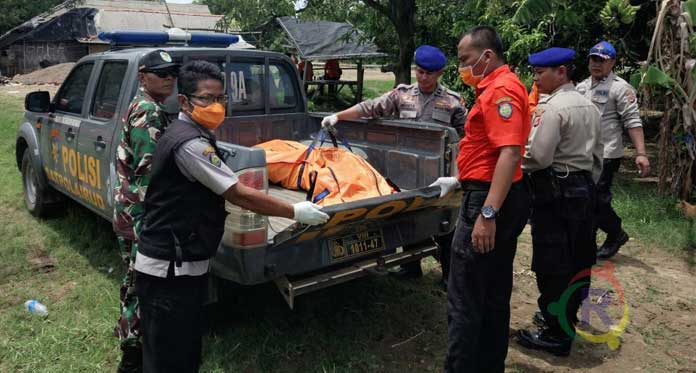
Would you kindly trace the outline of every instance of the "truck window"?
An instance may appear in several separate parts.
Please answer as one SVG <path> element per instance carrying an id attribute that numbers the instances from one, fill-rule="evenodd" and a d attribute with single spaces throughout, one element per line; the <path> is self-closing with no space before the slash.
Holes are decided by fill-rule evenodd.
<path id="1" fill-rule="evenodd" d="M 105 119 L 111 119 L 115 114 L 120 94 L 121 88 L 128 65 L 127 61 L 106 61 L 103 65 L 96 91 L 95 97 L 91 111 L 91 115 L 96 118 Z"/>
<path id="2" fill-rule="evenodd" d="M 75 67 L 63 84 L 54 100 L 56 110 L 80 115 L 82 112 L 82 108 L 89 80 L 94 64 L 93 62 L 88 62 Z"/>
<path id="3" fill-rule="evenodd" d="M 258 111 L 264 109 L 264 65 L 255 63 L 233 62 L 230 65 L 230 87 L 229 94 L 232 106 L 232 113 L 237 112 Z"/>
<path id="4" fill-rule="evenodd" d="M 295 87 L 286 66 L 276 65 L 270 65 L 271 85 L 270 105 L 271 109 L 282 109 L 295 108 L 297 101 L 297 97 Z"/>

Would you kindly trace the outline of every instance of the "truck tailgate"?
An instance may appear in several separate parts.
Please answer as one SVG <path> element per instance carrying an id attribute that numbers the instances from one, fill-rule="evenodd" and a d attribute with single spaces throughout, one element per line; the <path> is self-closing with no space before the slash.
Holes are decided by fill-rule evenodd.
<path id="1" fill-rule="evenodd" d="M 439 198 L 440 189 L 436 187 L 426 187 L 394 194 L 324 207 L 323 211 L 330 215 L 330 220 L 324 225 L 310 227 L 294 223 L 287 219 L 271 219 L 272 239 L 268 246 L 250 249 L 221 246 L 213 263 L 213 272 L 218 276 L 243 284 L 254 284 L 266 282 L 285 275 L 297 275 L 349 265 L 353 262 L 393 252 L 399 247 L 421 243 L 432 236 L 445 234 L 454 229 L 459 209 L 461 193 L 452 193 L 443 199 Z M 271 194 L 284 193 L 283 199 L 301 197 L 297 192 L 289 193 L 275 190 Z"/>

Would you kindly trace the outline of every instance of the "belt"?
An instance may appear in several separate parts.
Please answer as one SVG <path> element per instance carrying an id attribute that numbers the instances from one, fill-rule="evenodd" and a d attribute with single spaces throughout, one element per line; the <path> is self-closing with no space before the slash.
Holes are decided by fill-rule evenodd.
<path id="1" fill-rule="evenodd" d="M 491 186 L 490 182 L 479 181 L 475 180 L 465 180 L 460 182 L 463 191 L 489 191 Z M 517 187 L 518 185 L 522 185 L 522 180 L 511 183 L 511 189 Z"/>

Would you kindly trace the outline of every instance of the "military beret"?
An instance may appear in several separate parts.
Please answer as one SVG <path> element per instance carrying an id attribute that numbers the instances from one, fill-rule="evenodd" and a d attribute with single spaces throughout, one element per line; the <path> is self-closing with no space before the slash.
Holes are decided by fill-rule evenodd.
<path id="1" fill-rule="evenodd" d="M 604 59 L 614 59 L 616 56 L 616 51 L 612 44 L 606 41 L 601 41 L 595 45 L 590 49 L 589 56 L 594 56 L 592 55 L 598 56 Z"/>
<path id="2" fill-rule="evenodd" d="M 414 58 L 416 65 L 425 70 L 429 72 L 439 71 L 439 70 L 443 69 L 446 64 L 446 58 L 443 52 L 439 49 L 435 47 L 428 45 L 422 45 L 415 50 Z"/>
<path id="3" fill-rule="evenodd" d="M 150 52 L 143 56 L 140 62 L 138 71 L 158 70 L 178 68 L 178 64 L 174 63 L 170 55 L 166 51 L 162 50 L 155 50 Z"/>
<path id="4" fill-rule="evenodd" d="M 529 54 L 528 61 L 531 66 L 540 67 L 553 67 L 572 63 L 573 59 L 575 56 L 575 51 L 571 49 L 565 48 L 552 47 L 533 54 Z"/>

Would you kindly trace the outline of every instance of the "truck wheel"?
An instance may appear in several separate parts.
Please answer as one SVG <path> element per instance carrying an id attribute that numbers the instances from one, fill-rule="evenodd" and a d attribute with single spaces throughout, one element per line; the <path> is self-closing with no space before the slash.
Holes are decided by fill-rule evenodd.
<path id="1" fill-rule="evenodd" d="M 38 174 L 31 160 L 30 148 L 27 148 L 24 152 L 22 159 L 21 169 L 25 204 L 29 212 L 33 215 L 39 217 L 45 217 L 51 212 L 55 210 L 56 204 L 48 202 L 56 198 L 50 199 L 55 192 L 49 186 L 48 189 L 40 187 L 38 180 Z"/>

